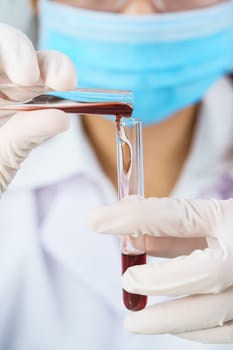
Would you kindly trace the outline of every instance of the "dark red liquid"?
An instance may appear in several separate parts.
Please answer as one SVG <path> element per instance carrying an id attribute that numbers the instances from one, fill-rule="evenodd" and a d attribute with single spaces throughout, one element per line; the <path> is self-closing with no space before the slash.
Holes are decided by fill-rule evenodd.
<path id="1" fill-rule="evenodd" d="M 123 117 L 130 117 L 132 113 L 132 106 L 126 103 L 120 102 L 110 102 L 108 103 L 92 103 L 88 105 L 88 102 L 85 106 L 84 102 L 83 105 L 72 107 L 67 107 L 63 109 L 66 112 L 70 113 L 89 114 L 110 115 L 115 115 Z"/>
<path id="2" fill-rule="evenodd" d="M 28 103 L 19 109 L 27 110 L 50 109 L 58 109 L 68 113 L 86 114 L 109 115 L 116 115 L 116 120 L 117 118 L 118 124 L 121 117 L 131 117 L 133 110 L 133 106 L 127 103 L 123 102 L 95 102 L 97 103 L 91 102 L 92 103 L 84 102 L 79 103 L 77 102 L 71 102 L 66 105 L 63 103 L 64 99 L 56 96 L 39 95 L 41 96 L 37 97 L 33 104 Z M 38 105 L 43 103 L 43 107 Z"/>
<path id="3" fill-rule="evenodd" d="M 126 308 L 133 311 L 137 311 L 142 309 L 146 306 L 147 302 L 147 296 L 136 294 L 126 292 L 128 291 L 123 290 L 123 298 L 124 304 Z M 124 273 L 127 269 L 128 268 L 132 266 L 146 264 L 146 254 L 144 253 L 145 254 L 134 255 L 130 255 L 122 254 L 122 273 Z"/>

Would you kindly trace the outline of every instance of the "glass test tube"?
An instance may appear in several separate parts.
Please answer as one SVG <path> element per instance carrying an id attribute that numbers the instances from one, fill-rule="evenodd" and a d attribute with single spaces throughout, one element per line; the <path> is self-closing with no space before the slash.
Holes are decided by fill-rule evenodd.
<path id="1" fill-rule="evenodd" d="M 133 95 L 131 91 L 119 90 L 89 89 L 80 88 L 70 91 L 48 91 L 48 88 L 40 87 L 27 88 L 18 86 L 17 87 L 13 84 L 0 84 L 0 91 L 1 97 L 0 106 L 0 110 L 11 111 L 27 111 L 47 109 L 59 109 L 67 113 L 84 114 L 115 115 L 120 115 L 126 117 L 130 117 L 133 109 Z M 15 92 L 17 90 L 17 95 Z"/>
<path id="2" fill-rule="evenodd" d="M 117 125 L 117 149 L 118 183 L 118 196 L 120 200 L 129 195 L 144 195 L 143 163 L 142 154 L 141 122 L 132 118 L 128 119 L 122 118 Z M 128 267 L 144 264 L 146 263 L 146 257 L 144 241 L 144 236 L 133 237 L 134 232 L 130 232 L 129 235 L 120 235 L 122 264 L 122 273 L 124 273 Z M 147 296 L 129 293 L 123 290 L 123 298 L 124 304 L 129 310 L 137 311 L 144 308 L 147 303 Z"/>

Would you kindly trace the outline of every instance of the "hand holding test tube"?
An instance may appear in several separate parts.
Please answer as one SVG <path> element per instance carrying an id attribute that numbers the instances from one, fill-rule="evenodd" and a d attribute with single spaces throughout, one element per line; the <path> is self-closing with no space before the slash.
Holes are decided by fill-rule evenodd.
<path id="1" fill-rule="evenodd" d="M 68 119 L 63 111 L 55 110 L 45 110 L 25 112 L 22 110 L 17 111 L 7 107 L 14 103 L 14 98 L 22 98 L 21 92 L 26 89 L 32 89 L 39 80 L 41 85 L 46 82 L 50 89 L 73 89 L 76 85 L 76 76 L 73 64 L 66 56 L 58 52 L 40 52 L 36 53 L 29 40 L 24 34 L 14 28 L 0 23 L 0 59 L 1 63 L 0 86 L 0 103 L 2 107 L 0 113 L 0 195 L 4 192 L 25 159 L 33 149 L 46 140 L 66 130 L 69 125 Z M 56 76 L 50 73 L 55 70 L 61 72 Z"/>
<path id="2" fill-rule="evenodd" d="M 68 57 L 58 51 L 44 51 L 36 52 L 27 36 L 18 30 L 8 25 L 0 23 L 0 59 L 1 63 L 0 86 L 0 127 L 0 194 L 4 191 L 16 173 L 24 159 L 28 156 L 32 149 L 49 138 L 67 129 L 69 124 L 68 119 L 62 111 L 74 112 L 78 113 L 93 112 L 98 108 L 98 114 L 113 114 L 114 108 L 119 107 L 119 113 L 130 115 L 132 111 L 131 93 L 112 92 L 97 90 L 76 90 L 76 76 L 75 67 Z M 59 94 L 53 91 L 60 90 Z M 115 100 L 116 105 L 112 106 Z"/>

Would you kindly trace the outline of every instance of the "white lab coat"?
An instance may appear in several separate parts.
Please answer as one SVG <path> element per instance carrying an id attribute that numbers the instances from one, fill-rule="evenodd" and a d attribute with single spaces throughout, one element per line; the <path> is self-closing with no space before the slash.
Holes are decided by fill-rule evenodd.
<path id="1" fill-rule="evenodd" d="M 207 345 L 190 342 L 171 336 L 137 336 L 125 333 L 123 326 L 123 320 L 126 313 L 121 301 L 119 244 L 117 238 L 98 235 L 89 231 L 85 224 L 85 219 L 92 208 L 113 201 L 116 197 L 112 186 L 104 176 L 83 133 L 77 117 L 71 116 L 71 130 L 43 145 L 32 153 L 0 202 L 0 349 L 7 350 L 63 350 L 67 349 L 98 350 L 150 350 L 154 349 L 201 350 L 221 350 L 230 349 L 228 345 Z M 190 155 L 173 195 L 178 196 L 193 197 L 200 196 L 202 192 L 216 186 L 226 170 L 233 166 L 229 152 L 232 148 L 233 114 L 232 88 L 229 81 L 221 80 L 210 92 L 206 98 L 199 120 L 199 125 Z"/>
<path id="2" fill-rule="evenodd" d="M 122 305 L 120 283 L 120 265 L 119 244 L 117 238 L 98 235 L 89 231 L 85 224 L 85 219 L 91 209 L 101 204 L 113 201 L 116 197 L 111 185 L 102 173 L 90 147 L 82 132 L 80 123 L 72 116 L 70 130 L 43 145 L 32 153 L 0 202 L 0 350 L 131 350 L 161 350 L 224 350 L 231 349 L 233 345 L 207 345 L 190 342 L 171 336 L 137 336 L 125 333 L 123 326 L 124 316 L 127 312 Z M 187 163 L 172 195 L 186 197 L 199 197 L 213 191 L 221 196 L 217 186 L 226 172 L 230 174 L 232 167 L 231 153 L 233 144 L 233 114 L 232 89 L 229 82 L 223 80 L 216 85 L 206 98 L 200 116 L 194 143 Z"/>

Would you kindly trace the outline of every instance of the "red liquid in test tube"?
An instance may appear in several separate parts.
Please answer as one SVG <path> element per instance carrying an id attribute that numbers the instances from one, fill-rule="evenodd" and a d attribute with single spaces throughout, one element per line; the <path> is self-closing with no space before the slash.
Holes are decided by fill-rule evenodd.
<path id="1" fill-rule="evenodd" d="M 136 294 L 130 293 L 124 290 L 123 291 L 123 299 L 125 307 L 130 310 L 134 311 L 138 311 L 142 309 L 146 306 L 147 302 L 147 296 Z M 128 268 L 133 266 L 138 265 L 146 264 L 146 255 L 145 253 L 141 254 L 138 255 L 134 254 L 127 255 L 122 253 L 122 273 L 124 273 Z"/>
<path id="2" fill-rule="evenodd" d="M 137 120 L 133 119 L 129 120 L 122 120 L 118 115 L 116 119 L 117 125 L 117 138 L 118 160 L 118 196 L 120 200 L 130 195 L 143 195 L 143 172 L 142 151 L 141 128 L 141 123 Z M 122 272 L 123 273 L 131 266 L 146 264 L 146 256 L 144 242 L 144 236 L 133 237 L 134 239 L 129 235 L 120 235 L 121 246 Z M 123 301 L 126 308 L 133 311 L 137 311 L 143 309 L 147 303 L 147 296 L 126 292 L 128 291 L 123 290 Z"/>

